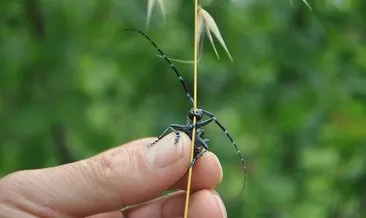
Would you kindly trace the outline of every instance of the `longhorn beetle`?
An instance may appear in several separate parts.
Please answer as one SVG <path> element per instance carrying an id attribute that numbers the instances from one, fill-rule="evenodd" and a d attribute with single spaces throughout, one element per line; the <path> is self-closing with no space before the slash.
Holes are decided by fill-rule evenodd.
<path id="1" fill-rule="evenodd" d="M 246 164 L 242 155 L 238 148 L 236 143 L 228 131 L 214 115 L 214 114 L 208 111 L 201 109 L 196 108 L 196 112 L 194 112 L 193 103 L 193 99 L 188 90 L 185 82 L 183 78 L 175 66 L 150 37 L 143 32 L 136 29 L 129 28 L 127 29 L 121 29 L 121 31 L 131 31 L 136 32 L 145 37 L 155 48 L 159 53 L 166 61 L 177 75 L 184 90 L 187 98 L 192 107 L 189 111 L 186 120 L 186 124 L 170 124 L 169 126 L 155 141 L 148 145 L 148 147 L 153 145 L 165 136 L 171 131 L 176 134 L 174 143 L 177 144 L 180 138 L 180 131 L 186 133 L 192 140 L 192 132 L 194 127 L 193 122 L 193 118 L 196 117 L 196 129 L 194 151 L 193 160 L 188 164 L 188 168 L 192 167 L 197 160 L 208 150 L 208 145 L 209 139 L 204 139 L 204 130 L 201 128 L 214 121 L 218 126 L 226 135 L 230 141 L 234 146 L 240 158 L 241 163 L 243 168 L 244 178 L 244 183 L 243 190 L 245 187 L 246 181 L 247 169 Z M 202 120 L 206 115 L 207 119 Z"/>

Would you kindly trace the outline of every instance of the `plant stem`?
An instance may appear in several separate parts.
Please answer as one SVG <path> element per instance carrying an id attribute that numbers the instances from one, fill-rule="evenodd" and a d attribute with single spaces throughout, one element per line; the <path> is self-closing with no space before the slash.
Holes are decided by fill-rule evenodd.
<path id="1" fill-rule="evenodd" d="M 197 16 L 198 6 L 198 0 L 195 0 L 194 11 L 194 106 L 193 104 L 194 109 L 194 113 L 196 113 L 197 105 L 197 53 L 198 47 L 197 43 L 199 43 L 196 41 L 197 37 L 196 37 L 198 33 L 197 32 L 198 26 L 197 28 L 198 22 Z M 193 166 L 189 168 L 188 173 L 188 179 L 186 193 L 185 207 L 184 214 L 184 218 L 188 218 L 188 211 L 190 194 L 191 186 L 192 174 L 192 170 Z M 192 137 L 191 150 L 190 163 L 193 159 L 194 151 L 196 127 L 195 128 L 196 122 L 196 117 L 193 118 L 193 123 L 194 127 L 192 131 Z"/>

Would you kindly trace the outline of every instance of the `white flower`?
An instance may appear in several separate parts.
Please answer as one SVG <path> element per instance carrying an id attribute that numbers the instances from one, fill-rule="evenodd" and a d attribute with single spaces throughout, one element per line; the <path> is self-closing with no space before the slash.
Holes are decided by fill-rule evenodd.
<path id="1" fill-rule="evenodd" d="M 312 10 L 312 8 L 310 4 L 309 4 L 307 0 L 302 0 L 303 3 L 311 10 Z M 293 4 L 293 0 L 289 0 L 291 4 L 292 6 Z"/>
<path id="2" fill-rule="evenodd" d="M 150 21 L 153 8 L 156 2 L 156 0 L 148 0 L 147 13 L 146 28 L 148 28 Z M 157 0 L 158 3 L 161 11 L 164 18 L 165 21 L 165 8 L 163 0 Z"/>
<path id="3" fill-rule="evenodd" d="M 220 59 L 219 55 L 215 46 L 211 32 L 214 35 L 226 52 L 231 61 L 233 61 L 232 57 L 221 35 L 217 25 L 211 15 L 199 5 L 197 13 L 198 17 L 197 31 L 198 31 L 196 39 L 197 43 L 200 47 L 199 48 L 199 59 L 201 58 L 202 52 L 204 35 L 206 34 L 211 44 L 218 59 Z M 165 19 L 165 11 L 164 4 L 163 0 L 153 0 L 148 0 L 147 17 L 146 27 L 148 27 L 150 21 L 153 8 L 156 2 L 157 1 Z M 168 58 L 174 61 L 190 63 L 194 61 L 189 61 L 171 58 Z"/>
<path id="4" fill-rule="evenodd" d="M 212 17 L 207 11 L 200 7 L 198 9 L 198 32 L 197 37 L 196 39 L 198 43 L 196 44 L 201 44 L 201 40 L 203 40 L 204 34 L 203 36 L 204 32 L 205 32 L 213 47 L 215 53 L 218 59 L 220 59 L 212 37 L 211 32 L 212 32 L 224 49 L 232 62 L 232 58 L 230 53 L 221 35 L 217 25 Z"/>

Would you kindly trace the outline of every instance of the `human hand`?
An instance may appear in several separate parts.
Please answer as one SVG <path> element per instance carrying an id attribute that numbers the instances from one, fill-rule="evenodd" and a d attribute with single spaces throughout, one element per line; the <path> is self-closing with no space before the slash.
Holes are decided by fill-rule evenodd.
<path id="1" fill-rule="evenodd" d="M 154 200 L 151 200 L 161 192 L 174 189 L 185 189 L 187 178 L 186 174 L 189 161 L 191 140 L 183 132 L 178 144 L 174 145 L 175 134 L 168 135 L 149 148 L 145 146 L 156 139 L 150 138 L 137 140 L 106 151 L 88 159 L 69 164 L 56 167 L 36 170 L 19 171 L 0 179 L 0 217 L 89 217 L 123 217 L 136 218 L 183 217 L 185 197 L 185 191 L 178 191 Z M 212 152 L 207 152 L 196 163 L 193 169 L 192 186 L 192 191 L 189 208 L 189 217 L 226 217 L 226 211 L 221 199 L 212 189 L 221 181 L 222 173 L 220 164 L 216 156 Z M 138 204 L 138 206 L 126 207 Z"/>

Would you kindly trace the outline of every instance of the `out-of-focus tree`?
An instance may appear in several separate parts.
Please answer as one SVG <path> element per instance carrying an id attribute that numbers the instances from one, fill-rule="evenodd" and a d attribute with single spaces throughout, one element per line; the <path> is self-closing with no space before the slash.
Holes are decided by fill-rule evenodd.
<path id="1" fill-rule="evenodd" d="M 366 212 L 366 78 L 366 14 L 366 2 L 361 0 L 343 1 L 309 1 L 312 11 L 299 1 L 294 1 L 293 8 L 287 0 L 269 1 L 234 0 L 230 1 L 204 1 L 203 5 L 215 19 L 233 58 L 233 64 L 223 54 L 221 60 L 217 60 L 207 41 L 199 67 L 198 104 L 216 114 L 230 130 L 247 158 L 250 171 L 246 196 L 236 196 L 242 185 L 240 163 L 233 148 L 218 128 L 208 127 L 207 136 L 211 139 L 209 148 L 221 158 L 224 170 L 224 181 L 218 188 L 225 201 L 230 217 L 313 217 L 362 217 Z M 146 1 L 113 0 L 99 1 L 92 0 L 66 1 L 15 0 L 0 2 L 0 124 L 0 175 L 23 169 L 47 167 L 87 157 L 108 148 L 136 138 L 157 135 L 171 122 L 184 123 L 189 105 L 175 75 L 142 37 L 118 30 L 128 27 L 144 29 L 146 24 Z M 191 60 L 193 55 L 192 1 L 166 1 L 166 23 L 160 13 L 152 13 L 148 33 L 170 57 Z M 192 65 L 176 63 L 188 84 L 192 84 Z M 218 47 L 220 53 L 226 52 Z"/>

